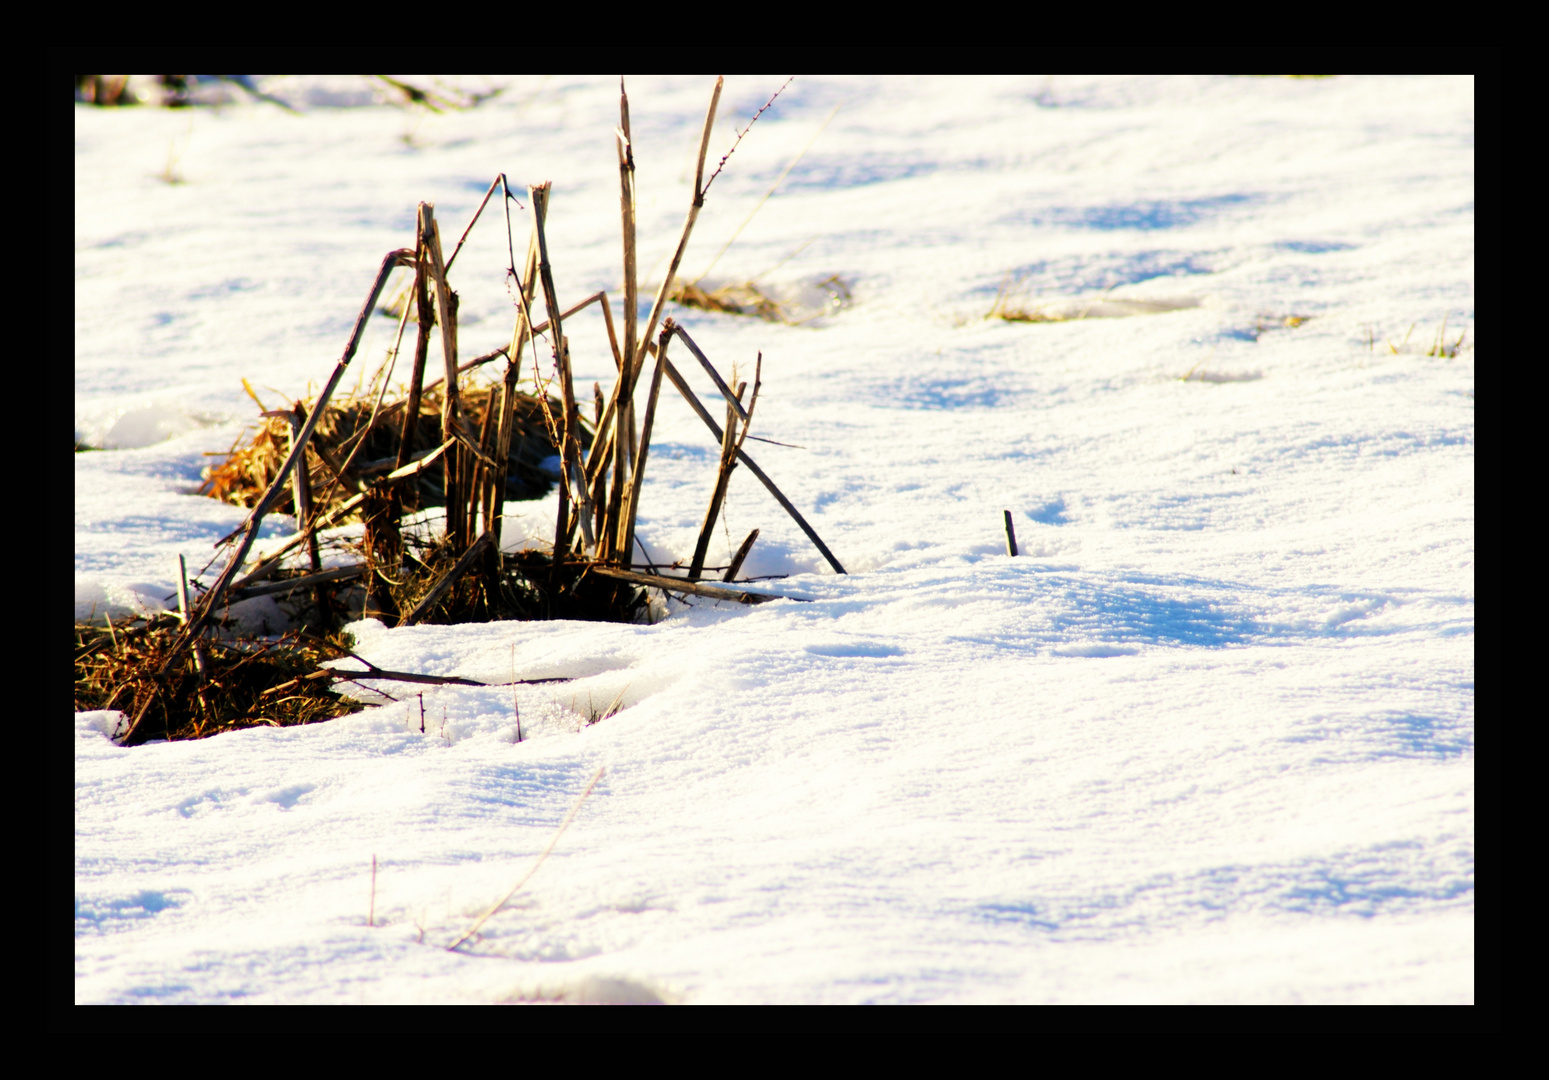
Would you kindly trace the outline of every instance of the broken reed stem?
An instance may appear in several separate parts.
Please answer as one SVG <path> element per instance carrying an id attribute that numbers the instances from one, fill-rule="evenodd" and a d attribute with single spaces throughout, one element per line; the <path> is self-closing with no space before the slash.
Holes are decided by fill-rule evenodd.
<path id="1" fill-rule="evenodd" d="M 629 549 L 620 545 L 620 519 L 623 513 L 623 491 L 630 472 L 630 457 L 635 448 L 633 396 L 636 365 L 638 318 L 638 282 L 635 195 L 635 171 L 627 94 L 622 76 L 620 82 L 620 125 L 616 133 L 620 175 L 622 245 L 623 249 L 624 337 L 619 378 L 616 388 L 617 427 L 620 434 L 612 439 L 614 475 L 610 501 L 599 530 L 610 550 L 598 553 L 600 557 L 617 556 L 622 563 L 629 562 Z M 599 439 L 603 436 L 602 418 L 598 420 L 597 434 Z"/>
<path id="2" fill-rule="evenodd" d="M 667 345 L 674 329 L 674 322 L 669 318 L 663 328 L 657 347 L 657 362 L 652 379 L 631 479 L 629 485 L 627 507 L 623 510 L 622 533 L 618 549 L 621 563 L 627 566 L 632 561 L 636 521 L 641 491 L 664 368 L 667 363 Z"/>
<path id="3" fill-rule="evenodd" d="M 421 403 L 429 338 L 435 323 L 434 312 L 428 293 L 428 277 L 425 267 L 429 260 L 428 241 L 429 224 L 426 219 L 426 204 L 420 203 L 417 213 L 416 238 L 416 267 L 413 285 L 413 295 L 417 310 L 417 331 L 414 357 L 396 467 L 401 469 L 409 463 L 417 430 Z"/>
<path id="4" fill-rule="evenodd" d="M 703 178 L 705 161 L 716 112 L 724 81 L 723 77 L 718 76 L 707 112 L 697 161 L 694 188 L 694 197 L 682 233 L 654 302 L 640 340 L 650 341 L 679 267 L 704 198 Z M 637 357 L 631 379 L 637 378 L 644 357 Z"/>
<path id="5" fill-rule="evenodd" d="M 574 819 L 583 804 L 605 773 L 605 768 L 599 767 L 558 828 L 549 843 L 527 872 L 505 896 L 478 918 L 468 930 L 448 947 L 448 951 L 454 951 L 477 932 L 493 915 L 497 913 L 536 872 L 557 844 L 560 838 Z"/>
<path id="6" fill-rule="evenodd" d="M 712 379 L 722 395 L 735 410 L 741 420 L 748 421 L 748 413 L 703 352 L 680 325 L 675 325 L 674 331 L 677 337 L 682 340 Z"/>
<path id="7" fill-rule="evenodd" d="M 230 586 L 252 546 L 263 518 L 278 499 L 324 412 L 326 406 L 358 348 L 365 327 L 392 270 L 412 259 L 414 253 L 400 248 L 385 256 L 366 300 L 358 316 L 342 356 L 314 404 L 306 424 L 264 495 L 250 513 L 237 546 L 226 566 L 201 603 L 199 609 L 169 650 L 169 654 L 157 674 L 164 678 L 172 669 L 182 652 L 207 625 L 222 597 Z"/>
<path id="8" fill-rule="evenodd" d="M 561 474 L 555 532 L 552 549 L 551 595 L 557 591 L 560 566 L 568 551 L 569 484 L 570 480 L 568 435 L 573 389 L 565 378 L 562 363 L 562 319 L 548 262 L 544 227 L 548 202 L 549 187 L 547 183 L 529 187 L 534 223 L 534 238 L 538 251 L 538 275 L 543 291 L 551 329 L 548 335 L 557 374 L 561 381 L 563 417 L 556 430 L 551 433 L 561 457 Z M 547 396 L 540 384 L 537 395 L 541 403 L 546 403 Z M 537 377 L 537 364 L 535 358 L 535 385 Z M 556 427 L 550 418 L 550 427 Z"/>
<path id="9" fill-rule="evenodd" d="M 576 431 L 579 426 L 568 347 L 563 331 L 563 319 L 554 284 L 546 242 L 545 227 L 550 185 L 546 182 L 529 188 L 534 204 L 534 218 L 538 252 L 538 276 L 543 292 L 551 329 L 548 335 L 553 349 L 557 375 L 560 381 L 563 416 L 558 430 L 562 477 L 553 554 L 554 578 L 552 587 L 557 587 L 559 566 L 570 550 L 570 503 L 573 499 L 586 543 L 591 543 L 589 516 L 592 512 L 583 473 Z"/>
<path id="10" fill-rule="evenodd" d="M 239 584 L 227 593 L 233 602 L 265 595 L 285 595 L 300 589 L 316 588 L 326 584 L 353 579 L 364 575 L 367 568 L 363 565 L 358 564 L 325 570 L 304 576 L 266 584 L 246 585 Z"/>
<path id="11" fill-rule="evenodd" d="M 579 410 L 574 395 L 573 374 L 567 335 L 560 337 L 560 351 L 563 361 L 563 380 L 570 398 L 566 419 L 563 462 L 567 467 L 567 473 L 571 487 L 572 513 L 566 520 L 566 545 L 568 549 L 574 529 L 579 525 L 582 535 L 582 556 L 589 550 L 595 552 L 595 539 L 592 526 L 594 507 L 586 477 L 577 434 L 580 430 Z"/>
<path id="12" fill-rule="evenodd" d="M 595 565 L 589 568 L 590 573 L 669 591 L 753 605 L 784 599 L 800 602 L 812 602 L 807 598 L 777 594 L 773 594 L 735 590 L 685 579 L 642 573 L 635 571 Z"/>
<path id="13" fill-rule="evenodd" d="M 697 579 L 702 571 L 707 546 L 727 490 L 730 476 L 736 465 L 737 456 L 746 442 L 761 386 L 761 352 L 758 352 L 753 393 L 741 422 L 741 435 L 737 436 L 738 422 L 737 415 L 742 409 L 740 400 L 747 383 L 740 384 L 733 395 L 726 397 L 726 429 L 723 434 L 722 447 L 716 485 L 696 549 L 690 577 Z M 678 336 L 684 336 L 679 328 Z"/>
<path id="14" fill-rule="evenodd" d="M 748 535 L 739 547 L 723 575 L 723 582 L 733 582 L 759 535 L 759 529 L 755 528 Z"/>
<path id="15" fill-rule="evenodd" d="M 715 485 L 696 545 L 688 575 L 691 580 L 698 580 L 702 573 L 709 543 L 736 459 L 738 418 L 735 406 L 736 396 L 728 395 L 726 399 L 726 426 L 723 432 Z"/>
<path id="16" fill-rule="evenodd" d="M 508 363 L 503 384 L 501 424 L 496 459 L 498 466 L 493 483 L 496 511 L 493 527 L 497 566 L 499 566 L 506 481 L 509 471 L 509 459 L 515 420 L 515 406 L 522 351 L 531 331 L 528 316 L 536 269 L 537 251 L 535 238 L 530 241 L 523 274 L 517 278 L 518 293 L 521 298 L 510 345 L 507 351 Z"/>
<path id="17" fill-rule="evenodd" d="M 304 454 L 297 458 L 296 465 L 292 473 L 292 492 L 298 530 L 305 535 L 311 570 L 315 573 L 321 570 L 321 561 L 315 535 L 310 526 L 312 516 L 308 471 Z M 302 402 L 297 401 L 291 411 L 286 414 L 290 430 L 290 442 L 293 449 L 305 421 L 305 411 Z"/>
<path id="18" fill-rule="evenodd" d="M 624 339 L 622 353 L 625 371 L 633 373 L 635 366 L 637 339 L 638 293 L 637 270 L 635 194 L 635 166 L 632 149 L 628 99 L 622 76 L 620 82 L 620 124 L 617 143 L 621 186 L 621 217 L 623 240 Z"/>
<path id="19" fill-rule="evenodd" d="M 1019 554 L 1012 515 L 1009 510 L 1003 510 L 1007 555 L 1013 557 Z"/>
<path id="20" fill-rule="evenodd" d="M 412 611 L 400 620 L 399 626 L 413 625 L 426 617 L 445 593 L 475 562 L 485 549 L 493 545 L 494 539 L 491 533 L 485 532 L 465 551 L 456 564 L 442 576 Z"/>
<path id="21" fill-rule="evenodd" d="M 298 525 L 308 551 L 310 568 L 315 575 L 322 570 L 318 540 L 314 525 L 310 485 L 310 472 L 306 464 L 306 456 L 304 452 L 298 459 L 293 474 L 293 493 Z M 332 606 L 325 588 L 320 584 L 315 588 L 314 598 L 317 605 L 320 623 L 326 627 L 332 624 Z M 296 439 L 305 421 L 306 413 L 301 401 L 297 401 L 289 416 L 292 442 Z"/>
<path id="22" fill-rule="evenodd" d="M 739 449 L 736 454 L 741 463 L 747 466 L 798 525 L 822 554 L 836 573 L 845 574 L 844 568 L 808 522 L 772 481 L 743 450 Z M 722 436 L 721 428 L 714 420 L 670 361 L 663 360 L 665 373 L 685 400 L 718 439 Z"/>
<path id="23" fill-rule="evenodd" d="M 480 458 L 474 465 L 474 481 L 471 490 L 475 497 L 469 499 L 469 522 L 468 527 L 470 534 L 477 528 L 477 516 L 482 510 L 485 530 L 493 532 L 494 502 L 494 490 L 490 483 L 499 468 L 499 463 L 494 458 L 494 441 L 498 434 L 495 425 L 497 414 L 504 412 L 504 402 L 493 398 L 485 409 L 479 440 Z"/>
<path id="24" fill-rule="evenodd" d="M 446 373 L 442 407 L 442 437 L 461 436 L 460 399 L 457 375 L 456 317 L 453 297 L 446 278 L 438 227 L 435 221 L 433 204 L 423 203 L 427 228 L 426 240 L 438 319 L 441 325 L 443 353 Z M 446 534 L 455 547 L 463 547 L 468 539 L 464 528 L 466 491 L 460 483 L 463 479 L 465 454 L 454 446 L 444 458 L 444 485 L 446 512 Z"/>

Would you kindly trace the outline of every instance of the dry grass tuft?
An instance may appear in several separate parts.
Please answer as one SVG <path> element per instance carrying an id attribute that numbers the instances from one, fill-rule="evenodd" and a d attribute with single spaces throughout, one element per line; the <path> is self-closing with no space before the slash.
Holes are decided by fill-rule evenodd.
<path id="1" fill-rule="evenodd" d="M 1426 357 L 1453 359 L 1472 346 L 1464 346 L 1466 331 L 1459 333 L 1457 340 L 1447 341 L 1446 334 L 1447 315 L 1443 319 L 1429 348 L 1425 349 L 1423 353 Z M 1409 352 L 1409 342 L 1417 323 L 1412 323 L 1401 340 L 1396 346 L 1389 337 L 1384 336 L 1384 344 L 1389 354 L 1398 355 Z M 1367 330 L 1369 351 L 1375 351 L 1375 331 L 1368 325 Z"/>
<path id="2" fill-rule="evenodd" d="M 732 283 L 707 291 L 696 282 L 682 282 L 674 288 L 668 299 L 684 306 L 703 310 L 754 317 L 787 325 L 800 325 L 836 312 L 850 304 L 853 298 L 850 285 L 837 274 L 822 280 L 808 283 L 795 290 L 789 298 L 778 298 L 761 289 L 753 280 Z"/>
<path id="3" fill-rule="evenodd" d="M 749 281 L 721 287 L 707 292 L 694 283 L 682 282 L 668 298 L 685 306 L 706 310 L 741 315 L 748 315 L 776 322 L 786 322 L 780 305 L 757 288 L 753 282 Z"/>
<path id="4" fill-rule="evenodd" d="M 1102 318 L 1113 318 L 1164 313 L 1198 307 L 1200 302 L 1194 298 L 1166 300 L 1114 299 L 1109 296 L 1114 286 L 1085 298 L 1034 300 L 1029 294 L 1029 289 L 1008 275 L 1003 281 L 989 310 L 982 318 L 1021 323 L 1054 323 Z"/>

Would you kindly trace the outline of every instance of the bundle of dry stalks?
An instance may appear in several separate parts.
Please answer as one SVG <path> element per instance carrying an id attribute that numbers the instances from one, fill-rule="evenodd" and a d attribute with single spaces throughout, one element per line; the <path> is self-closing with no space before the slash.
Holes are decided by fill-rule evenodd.
<path id="1" fill-rule="evenodd" d="M 763 484 L 839 574 L 845 570 L 802 515 L 743 449 L 760 389 L 757 375 L 745 406 L 746 383 L 732 390 L 697 344 L 663 312 L 708 188 L 720 170 L 705 176 L 705 161 L 722 85 L 718 79 L 706 114 L 688 217 L 643 327 L 638 327 L 634 178 L 628 100 L 621 90 L 618 153 L 624 263 L 623 334 L 616 334 L 609 297 L 599 292 L 567 309 L 558 301 L 546 231 L 550 184 L 529 187 L 532 235 L 520 270 L 509 238 L 506 274 L 516 311 L 509 346 L 459 365 L 456 297 L 446 278 L 461 246 L 496 190 L 501 192 L 509 237 L 511 197 L 504 174 L 497 176 L 448 259 L 444 257 L 433 205 L 419 205 L 414 245 L 385 256 L 338 364 L 314 403 L 272 414 L 252 443 L 209 474 L 210 494 L 252 508 L 243 527 L 221 542 L 233 544 L 229 560 L 173 641 L 145 658 L 156 668 L 145 676 L 169 688 L 205 646 L 204 633 L 235 598 L 312 588 L 322 624 L 330 625 L 339 581 L 357 581 L 364 614 L 398 625 L 508 618 L 572 618 L 631 622 L 649 614 L 645 589 L 753 604 L 780 597 L 701 582 L 707 551 L 733 470 L 743 466 Z M 656 410 L 664 378 L 701 419 L 721 447 L 707 512 L 686 578 L 634 565 L 637 520 Z M 392 271 L 407 266 L 417 331 L 407 396 L 384 409 L 381 397 L 330 404 Z M 503 504 L 548 464 L 559 474 L 554 538 L 549 551 L 501 552 Z M 593 388 L 594 425 L 582 423 L 565 321 L 592 303 L 600 303 L 617 377 L 610 393 Z M 360 565 L 322 570 L 316 533 L 353 515 L 364 524 Z M 726 402 L 724 428 L 716 422 L 666 354 L 674 338 L 691 353 Z M 263 517 L 289 505 L 301 525 L 298 534 L 243 573 Z M 404 529 L 404 512 L 434 503 L 445 507 L 444 535 L 427 543 Z M 490 389 L 470 389 L 459 381 L 469 369 L 504 357 L 504 376 Z M 427 346 L 438 329 L 444 368 L 440 380 L 426 383 Z M 635 394 L 650 357 L 655 357 L 643 414 L 637 424 Z M 308 551 L 310 570 L 284 572 L 280 560 L 301 546 Z M 731 583 L 758 534 L 753 530 L 722 577 Z M 527 372 L 535 393 L 518 391 L 527 345 L 535 351 Z M 176 693 L 198 692 L 180 681 Z"/>

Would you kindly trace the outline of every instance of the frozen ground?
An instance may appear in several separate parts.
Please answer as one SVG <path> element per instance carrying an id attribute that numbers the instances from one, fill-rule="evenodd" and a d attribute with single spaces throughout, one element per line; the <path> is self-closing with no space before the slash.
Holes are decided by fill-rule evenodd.
<path id="1" fill-rule="evenodd" d="M 1473 1000 L 1474 204 L 1472 79 L 797 79 L 753 130 L 713 187 L 684 265 L 696 277 L 837 105 L 833 120 L 707 278 L 799 297 L 837 273 L 853 294 L 844 310 L 798 327 L 674 309 L 722 370 L 765 362 L 755 433 L 803 446 L 753 451 L 851 572 L 836 576 L 745 470 L 734 477 L 720 559 L 754 526 L 763 531 L 747 570 L 815 603 L 679 607 L 657 626 L 524 623 L 397 629 L 358 623 L 359 651 L 380 666 L 486 679 L 573 677 L 518 693 L 524 740 L 516 742 L 511 688 L 443 688 L 405 700 L 320 726 L 119 749 L 105 714 L 76 714 L 76 1001 L 311 1002 L 563 1000 L 721 1002 L 1469 1002 Z M 561 301 L 619 285 L 614 80 L 518 80 L 474 110 L 428 115 L 377 104 L 350 80 L 265 79 L 298 113 L 251 100 L 200 110 L 76 110 L 75 437 L 115 450 L 76 455 L 76 616 L 162 604 L 181 553 L 201 567 L 242 513 L 187 493 L 256 412 L 239 379 L 276 404 L 327 378 L 382 254 L 409 243 L 418 199 L 458 232 L 494 174 L 554 183 L 550 239 Z M 686 209 L 709 78 L 630 81 L 641 207 L 641 270 L 657 281 Z M 688 408 L 664 392 L 639 529 L 657 554 L 689 555 L 709 491 L 715 447 Z M 466 349 L 492 349 L 510 334 L 502 225 L 482 223 L 456 265 Z M 461 954 L 443 947 L 524 873 L 599 766 L 606 775 L 540 872 Z M 781 77 L 729 78 L 712 149 L 717 158 Z M 612 368 L 595 314 L 568 329 L 585 386 Z M 1024 308 L 1121 316 L 1049 324 L 983 319 L 1004 287 Z M 369 380 L 390 342 L 383 318 L 355 366 Z M 1003 554 L 1001 510 L 1012 510 L 1024 557 Z M 1444 319 L 1458 356 L 1426 356 Z M 508 507 L 538 525 L 544 503 Z M 374 855 L 376 926 L 366 926 Z M 622 713 L 585 723 L 622 694 Z"/>

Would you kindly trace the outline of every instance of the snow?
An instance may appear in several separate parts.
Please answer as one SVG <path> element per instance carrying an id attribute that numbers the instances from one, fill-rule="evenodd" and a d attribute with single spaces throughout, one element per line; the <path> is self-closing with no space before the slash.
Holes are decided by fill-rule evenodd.
<path id="1" fill-rule="evenodd" d="M 119 748 L 111 714 L 76 713 L 76 1002 L 1472 1002 L 1473 980 L 1474 270 L 1473 79 L 1038 78 L 798 78 L 755 126 L 712 186 L 683 267 L 697 276 L 836 106 L 836 116 L 702 284 L 742 282 L 828 313 L 799 326 L 672 308 L 727 377 L 764 363 L 754 434 L 801 446 L 747 445 L 848 569 L 838 576 L 745 469 L 735 474 L 712 564 L 761 529 L 744 572 L 811 603 L 674 605 L 657 625 L 517 623 L 395 629 L 356 623 L 357 652 L 383 668 L 537 684 L 513 687 L 431 686 L 394 703 L 315 726 Z M 243 512 L 190 494 L 211 451 L 226 451 L 257 413 L 241 378 L 271 407 L 316 391 L 333 367 L 383 253 L 410 242 L 416 201 L 433 201 L 450 241 L 501 169 L 516 187 L 551 179 L 550 244 L 562 303 L 602 288 L 620 303 L 614 79 L 519 79 L 477 108 L 432 115 L 382 104 L 349 79 L 260 79 L 298 113 L 242 96 L 197 110 L 76 108 L 75 438 L 113 450 L 75 455 L 76 618 L 173 606 L 178 553 L 197 571 Z M 654 287 L 683 222 L 709 79 L 629 80 L 639 182 L 641 269 Z M 663 391 L 638 531 L 655 558 L 688 558 L 709 496 L 717 446 L 670 388 Z M 454 268 L 465 350 L 494 348 L 510 334 L 503 223 L 494 215 L 477 227 Z M 599 767 L 604 778 L 532 880 L 457 954 L 445 947 L 526 872 Z M 713 161 L 784 77 L 729 78 L 711 145 Z M 599 315 L 566 322 L 584 396 L 612 370 Z M 510 548 L 552 531 L 553 501 L 508 504 Z M 374 320 L 347 382 L 370 380 L 391 341 L 388 319 Z M 1046 324 L 983 319 L 1002 293 L 1009 306 L 1090 317 Z M 821 283 L 839 274 L 851 300 L 823 310 Z M 1012 511 L 1022 556 L 1004 555 L 1003 510 Z M 1444 318 L 1457 356 L 1427 356 Z M 283 542 L 295 523 L 275 517 L 262 537 Z M 715 412 L 708 378 L 678 364 Z"/>

